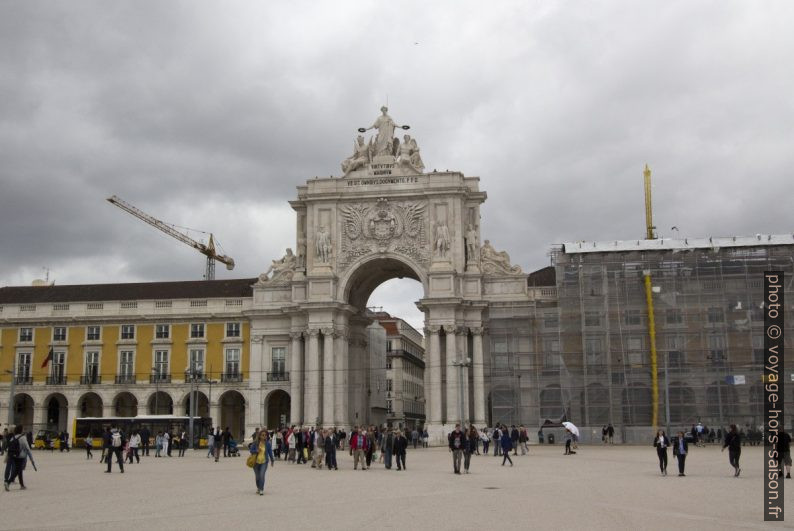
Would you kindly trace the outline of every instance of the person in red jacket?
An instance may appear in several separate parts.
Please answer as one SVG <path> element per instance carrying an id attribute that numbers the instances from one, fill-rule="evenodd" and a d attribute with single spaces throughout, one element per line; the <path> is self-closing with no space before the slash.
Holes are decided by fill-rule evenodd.
<path id="1" fill-rule="evenodd" d="M 357 469 L 359 461 L 361 462 L 362 470 L 367 470 L 366 461 L 366 456 L 369 446 L 368 436 L 365 427 L 354 432 L 351 438 L 351 449 L 354 459 L 354 470 Z"/>

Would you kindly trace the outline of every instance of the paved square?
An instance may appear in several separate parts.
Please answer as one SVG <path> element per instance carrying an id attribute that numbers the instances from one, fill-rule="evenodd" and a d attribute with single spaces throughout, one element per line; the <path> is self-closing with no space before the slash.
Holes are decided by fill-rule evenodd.
<path id="1" fill-rule="evenodd" d="M 677 477 L 676 463 L 670 455 L 669 477 L 660 477 L 654 447 L 582 446 L 577 455 L 564 457 L 562 445 L 531 447 L 529 456 L 513 456 L 515 467 L 501 466 L 501 458 L 473 456 L 470 475 L 453 476 L 451 456 L 445 448 L 409 450 L 406 472 L 387 471 L 380 464 L 365 472 L 352 470 L 352 460 L 345 451 L 339 454 L 340 471 L 317 470 L 280 461 L 268 471 L 265 496 L 256 496 L 253 472 L 245 466 L 245 457 L 220 459 L 217 465 L 200 450 L 181 458 L 143 458 L 140 465 L 127 465 L 122 476 L 114 463 L 113 474 L 105 474 L 97 458 L 88 462 L 82 450 L 65 454 L 36 451 L 34 455 L 40 471 L 25 470 L 29 490 L 21 492 L 15 484 L 10 492 L 0 492 L 0 529 L 275 529 L 398 529 L 483 529 L 527 527 L 545 529 L 615 529 L 770 528 L 762 520 L 762 448 L 743 448 L 741 478 L 734 478 L 727 454 L 714 447 L 691 449 L 685 478 Z M 786 481 L 789 511 L 794 511 L 794 482 Z"/>

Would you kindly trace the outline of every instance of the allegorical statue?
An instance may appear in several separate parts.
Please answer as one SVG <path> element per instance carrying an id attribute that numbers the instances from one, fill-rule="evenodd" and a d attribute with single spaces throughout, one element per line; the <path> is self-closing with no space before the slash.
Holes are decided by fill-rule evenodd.
<path id="1" fill-rule="evenodd" d="M 477 232 L 473 225 L 469 223 L 467 230 L 465 238 L 466 242 L 467 260 L 471 262 L 476 261 L 477 257 Z"/>
<path id="2" fill-rule="evenodd" d="M 331 246 L 330 237 L 326 231 L 325 226 L 320 226 L 316 238 L 316 255 L 320 263 L 328 263 L 331 250 Z"/>
<path id="3" fill-rule="evenodd" d="M 371 158 L 370 153 L 370 146 L 364 142 L 364 138 L 362 135 L 358 135 L 357 139 L 354 143 L 354 147 L 353 154 L 341 163 L 342 171 L 346 175 L 355 170 L 362 167 L 369 162 Z"/>
<path id="4" fill-rule="evenodd" d="M 403 143 L 400 145 L 398 162 L 402 165 L 407 166 L 420 174 L 424 169 L 424 165 L 420 156 L 418 146 L 416 140 L 409 135 L 405 134 Z"/>
<path id="5" fill-rule="evenodd" d="M 286 253 L 281 259 L 273 260 L 271 265 L 266 272 L 259 275 L 259 283 L 270 282 L 288 281 L 292 279 L 295 270 L 297 266 L 297 258 L 293 253 L 292 248 L 287 248 Z M 272 271 L 272 276 L 269 276 Z"/>
<path id="6" fill-rule="evenodd" d="M 440 258 L 445 258 L 446 254 L 450 247 L 450 238 L 448 228 L 445 223 L 439 223 L 436 227 L 435 249 Z"/>
<path id="7" fill-rule="evenodd" d="M 380 108 L 383 114 L 376 119 L 373 125 L 363 131 L 359 130 L 361 132 L 377 128 L 378 132 L 372 147 L 372 156 L 385 155 L 389 155 L 396 156 L 394 133 L 395 128 L 409 129 L 407 125 L 401 126 L 396 124 L 391 117 L 387 114 L 388 108 L 384 106 Z"/>
<path id="8" fill-rule="evenodd" d="M 504 251 L 498 252 L 494 249 L 489 240 L 485 240 L 480 250 L 481 261 L 483 272 L 488 273 L 517 274 L 522 274 L 521 266 L 511 266 L 510 258 L 507 252 Z"/>

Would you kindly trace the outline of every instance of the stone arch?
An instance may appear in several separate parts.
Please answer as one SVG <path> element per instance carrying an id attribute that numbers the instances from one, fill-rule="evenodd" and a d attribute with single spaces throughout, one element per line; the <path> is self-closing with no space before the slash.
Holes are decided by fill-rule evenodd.
<path id="1" fill-rule="evenodd" d="M 79 397 L 78 404 L 78 415 L 82 417 L 103 417 L 103 400 L 97 393 L 91 392 L 86 392 Z"/>
<path id="2" fill-rule="evenodd" d="M 205 418 L 210 416 L 209 405 L 209 401 L 207 395 L 201 391 L 195 389 L 195 393 L 197 402 L 197 408 L 195 416 Z M 186 416 L 190 416 L 190 407 L 191 391 L 186 391 L 179 402 L 180 405 L 178 413 Z"/>
<path id="3" fill-rule="evenodd" d="M 291 423 L 290 414 L 291 397 L 287 391 L 281 389 L 277 389 L 272 391 L 265 397 L 264 408 L 265 413 L 264 424 L 268 429 L 277 429 L 283 425 L 287 426 Z"/>
<path id="4" fill-rule="evenodd" d="M 425 270 L 413 261 L 403 256 L 392 253 L 384 253 L 371 256 L 363 257 L 349 266 L 347 271 L 340 279 L 339 285 L 340 293 L 340 299 L 359 309 L 365 307 L 369 295 L 382 283 L 395 278 L 410 278 L 418 281 L 422 284 L 424 292 L 428 294 L 428 282 Z"/>
<path id="5" fill-rule="evenodd" d="M 34 409 L 35 403 L 32 397 L 26 393 L 15 393 L 14 398 L 13 421 L 14 425 L 22 425 L 24 430 L 28 431 L 32 429 L 34 414 Z"/>
<path id="6" fill-rule="evenodd" d="M 125 391 L 116 395 L 113 400 L 113 406 L 114 416 L 121 417 L 133 417 L 138 415 L 138 400 L 131 392 Z"/>
<path id="7" fill-rule="evenodd" d="M 171 415 L 175 412 L 173 407 L 174 401 L 170 393 L 161 390 L 150 393 L 146 401 L 149 414 L 158 415 Z"/>
<path id="8" fill-rule="evenodd" d="M 244 438 L 246 401 L 244 396 L 238 391 L 234 390 L 227 390 L 219 397 L 218 402 L 220 409 L 220 427 L 225 430 L 228 426 L 233 437 L 239 440 Z"/>
<path id="9" fill-rule="evenodd" d="M 43 403 L 46 424 L 48 429 L 60 432 L 68 430 L 67 424 L 68 404 L 67 398 L 62 393 L 52 393 L 46 397 Z"/>

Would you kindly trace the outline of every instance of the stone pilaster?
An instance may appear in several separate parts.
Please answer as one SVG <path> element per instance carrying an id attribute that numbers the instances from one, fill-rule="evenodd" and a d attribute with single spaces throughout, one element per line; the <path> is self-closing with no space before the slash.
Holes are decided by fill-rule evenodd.
<path id="1" fill-rule="evenodd" d="M 334 425 L 347 428 L 350 424 L 349 413 L 349 404 L 348 395 L 349 379 L 348 374 L 349 366 L 348 335 L 340 331 L 335 338 L 336 346 L 334 351 L 335 355 L 335 361 L 334 365 L 335 373 L 334 379 L 335 385 L 334 414 Z"/>
<path id="2" fill-rule="evenodd" d="M 441 369 L 440 340 L 439 334 L 440 330 L 440 326 L 427 326 L 426 331 L 429 346 L 428 361 L 425 369 L 428 375 L 425 393 L 427 400 L 425 410 L 428 422 L 434 424 L 440 424 L 442 421 L 442 392 Z"/>
<path id="3" fill-rule="evenodd" d="M 301 332 L 291 332 L 290 361 L 290 420 L 291 424 L 301 424 L 303 420 L 303 392 L 302 385 L 304 377 L 303 345 Z"/>
<path id="4" fill-rule="evenodd" d="M 336 334 L 333 328 L 322 328 L 323 338 L 323 359 L 322 412 L 322 426 L 327 427 L 332 427 L 334 420 L 335 388 L 334 353 L 334 341 Z"/>
<path id="5" fill-rule="evenodd" d="M 307 374 L 306 387 L 304 394 L 305 403 L 304 408 L 305 413 L 303 423 L 309 425 L 315 425 L 318 421 L 319 415 L 320 389 L 319 344 L 319 330 L 315 329 L 310 329 L 306 331 L 307 336 L 306 361 L 306 369 Z"/>
<path id="6" fill-rule="evenodd" d="M 484 372 L 483 343 L 483 337 L 484 331 L 482 327 L 471 328 L 473 339 L 473 353 L 472 360 L 473 382 L 473 405 L 474 409 L 473 422 L 479 428 L 485 425 L 485 395 Z"/>
<path id="7" fill-rule="evenodd" d="M 458 332 L 457 327 L 453 325 L 445 325 L 444 330 L 446 334 L 446 369 L 447 373 L 446 384 L 446 422 L 453 424 L 458 421 L 460 417 L 459 406 L 459 387 L 458 368 L 455 364 L 459 359 L 459 354 L 457 351 L 457 340 L 456 335 Z"/>

